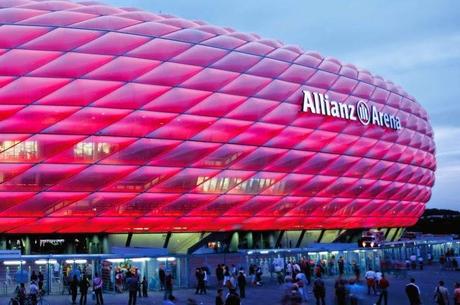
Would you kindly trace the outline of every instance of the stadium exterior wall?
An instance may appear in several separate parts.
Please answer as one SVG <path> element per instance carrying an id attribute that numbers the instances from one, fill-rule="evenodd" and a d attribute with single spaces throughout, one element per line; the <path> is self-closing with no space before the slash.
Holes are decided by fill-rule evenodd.
<path id="1" fill-rule="evenodd" d="M 0 231 L 5 234 L 128 233 L 293 230 L 336 230 L 360 228 L 393 228 L 413 225 L 421 215 L 431 195 L 436 164 L 433 134 L 426 111 L 399 86 L 349 64 L 270 39 L 168 15 L 111 7 L 88 2 L 11 0 L 0 2 Z"/>

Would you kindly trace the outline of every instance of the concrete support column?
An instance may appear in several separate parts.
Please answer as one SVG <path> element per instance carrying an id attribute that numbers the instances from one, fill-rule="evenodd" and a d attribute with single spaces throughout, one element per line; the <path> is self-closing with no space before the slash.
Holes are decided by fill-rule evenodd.
<path id="1" fill-rule="evenodd" d="M 234 232 L 232 235 L 231 240 L 230 238 L 230 243 L 228 248 L 230 252 L 234 252 L 238 251 L 239 239 L 239 234 L 238 232 Z"/>
<path id="2" fill-rule="evenodd" d="M 23 252 L 22 254 L 26 255 L 30 255 L 31 253 L 31 251 L 30 238 L 27 236 L 21 240 L 23 248 Z"/>
<path id="3" fill-rule="evenodd" d="M 103 235 L 102 238 L 102 253 L 106 254 L 109 253 L 110 253 L 110 249 L 109 240 L 107 235 Z"/>

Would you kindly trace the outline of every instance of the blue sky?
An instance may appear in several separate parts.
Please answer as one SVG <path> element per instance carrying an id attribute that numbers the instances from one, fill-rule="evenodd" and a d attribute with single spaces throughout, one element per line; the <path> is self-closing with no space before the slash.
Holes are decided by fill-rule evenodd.
<path id="1" fill-rule="evenodd" d="M 212 24 L 229 27 L 245 32 L 254 32 L 266 38 L 274 38 L 289 44 L 299 45 L 305 50 L 315 50 L 326 56 L 331 56 L 348 63 L 352 63 L 399 84 L 412 95 L 428 110 L 435 133 L 438 166 L 435 185 L 429 207 L 460 209 L 460 25 L 460 0 L 446 1 L 411 0 L 403 1 L 358 1 L 354 0 L 320 1 L 269 0 L 263 1 L 237 0 L 225 1 L 205 0 L 108 0 L 105 3 L 121 7 L 135 7 L 155 12 L 167 13 L 194 20 L 203 20 Z"/>

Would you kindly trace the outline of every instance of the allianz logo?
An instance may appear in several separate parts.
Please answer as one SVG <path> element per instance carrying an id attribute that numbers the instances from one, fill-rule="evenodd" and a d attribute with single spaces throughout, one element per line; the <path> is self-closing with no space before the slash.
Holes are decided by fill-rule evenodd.
<path id="1" fill-rule="evenodd" d="M 304 97 L 302 107 L 302 112 L 309 112 L 316 114 L 324 115 L 354 121 L 359 121 L 361 124 L 366 125 L 373 124 L 381 127 L 395 130 L 399 130 L 402 128 L 400 118 L 397 116 L 378 111 L 375 106 L 369 106 L 365 101 L 360 100 L 355 104 L 347 104 L 329 100 L 328 94 L 325 94 L 303 90 Z"/>

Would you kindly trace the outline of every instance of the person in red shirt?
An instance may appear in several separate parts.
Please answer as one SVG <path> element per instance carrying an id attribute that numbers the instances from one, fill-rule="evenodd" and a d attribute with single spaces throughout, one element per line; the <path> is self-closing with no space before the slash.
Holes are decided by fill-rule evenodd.
<path id="1" fill-rule="evenodd" d="M 381 304 L 383 298 L 384 302 L 384 305 L 387 305 L 388 303 L 388 292 L 389 282 L 386 278 L 384 274 L 382 272 L 382 277 L 379 281 L 378 284 L 381 292 L 378 300 L 376 304 L 379 305 Z"/>
<path id="2" fill-rule="evenodd" d="M 460 282 L 458 282 L 455 284 L 454 295 L 454 305 L 460 305 Z"/>

